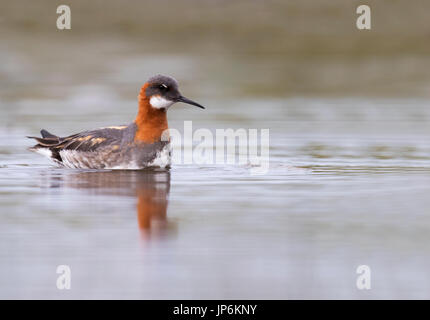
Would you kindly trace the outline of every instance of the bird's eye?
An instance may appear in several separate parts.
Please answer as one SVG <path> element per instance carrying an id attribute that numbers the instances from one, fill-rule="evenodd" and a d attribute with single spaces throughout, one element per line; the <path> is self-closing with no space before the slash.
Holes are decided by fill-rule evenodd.
<path id="1" fill-rule="evenodd" d="M 160 86 L 159 84 L 159 89 L 163 91 L 166 91 L 168 89 L 167 85 L 163 84 L 161 84 Z"/>

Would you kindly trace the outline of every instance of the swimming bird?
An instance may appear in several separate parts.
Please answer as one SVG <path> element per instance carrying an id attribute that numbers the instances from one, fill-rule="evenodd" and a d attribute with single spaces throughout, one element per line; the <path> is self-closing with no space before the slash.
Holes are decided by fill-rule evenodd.
<path id="1" fill-rule="evenodd" d="M 181 95 L 178 89 L 178 82 L 172 77 L 161 75 L 152 76 L 142 87 L 138 97 L 138 113 L 136 118 L 131 124 L 127 125 L 106 127 L 82 132 L 64 137 L 54 135 L 43 129 L 41 133 L 42 137 L 29 137 L 39 142 L 29 150 L 45 155 L 59 165 L 70 168 L 91 169 L 142 169 L 148 167 L 170 167 L 171 159 L 171 153 L 170 140 L 168 134 L 167 110 L 175 103 L 180 102 L 196 106 L 204 110 L 203 106 Z"/>

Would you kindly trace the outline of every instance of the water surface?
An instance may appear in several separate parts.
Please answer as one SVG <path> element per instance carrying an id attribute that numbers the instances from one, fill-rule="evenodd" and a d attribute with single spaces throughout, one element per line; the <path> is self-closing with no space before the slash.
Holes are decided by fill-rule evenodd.
<path id="1" fill-rule="evenodd" d="M 430 112 L 425 99 L 372 99 L 358 98 L 338 99 L 318 98 L 260 99 L 232 99 L 203 101 L 209 108 L 205 111 L 178 106 L 169 113 L 170 125 L 181 130 L 184 120 L 193 120 L 193 128 L 270 128 L 270 171 L 264 176 L 251 176 L 246 165 L 186 165 L 177 163 L 168 171 L 135 171 L 97 172 L 57 168 L 41 157 L 24 150 L 32 143 L 23 136 L 36 134 L 39 128 L 45 127 L 59 134 L 69 134 L 81 129 L 124 123 L 135 115 L 135 101 L 118 99 L 103 107 L 106 112 L 98 113 L 96 107 L 104 95 L 89 89 L 86 103 L 93 107 L 85 109 L 70 96 L 63 101 L 52 99 L 0 101 L 4 126 L 0 132 L 0 298 L 174 298 L 251 298 L 255 299 L 320 298 L 429 298 L 430 287 L 428 243 L 430 239 L 430 193 Z M 372 290 L 362 292 L 356 288 L 356 267 L 365 264 L 372 269 Z M 56 287 L 56 266 L 70 265 L 72 272 L 72 289 L 60 291 Z"/>

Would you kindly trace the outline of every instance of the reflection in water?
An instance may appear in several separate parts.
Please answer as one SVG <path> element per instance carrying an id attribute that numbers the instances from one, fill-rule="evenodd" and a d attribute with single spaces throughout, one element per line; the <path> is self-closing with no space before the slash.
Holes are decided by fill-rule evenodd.
<path id="1" fill-rule="evenodd" d="M 168 200 L 170 188 L 170 172 L 167 170 L 145 170 L 141 171 L 83 171 L 64 176 L 65 187 L 69 187 L 79 189 L 85 189 L 86 194 L 117 196 L 127 196 L 136 197 L 137 201 L 137 218 L 138 226 L 141 231 L 142 236 L 149 236 L 150 233 L 165 234 L 168 228 L 167 219 L 167 214 Z"/>

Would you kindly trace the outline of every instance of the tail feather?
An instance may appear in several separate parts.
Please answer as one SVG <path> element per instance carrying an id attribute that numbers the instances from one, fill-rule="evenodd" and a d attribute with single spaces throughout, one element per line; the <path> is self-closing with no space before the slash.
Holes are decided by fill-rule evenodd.
<path id="1" fill-rule="evenodd" d="M 39 143 L 32 148 L 45 147 L 52 147 L 60 143 L 61 138 L 57 136 L 50 133 L 46 130 L 42 129 L 40 133 L 41 133 L 42 137 L 28 136 L 26 137 L 33 139 L 34 139 Z"/>
<path id="2" fill-rule="evenodd" d="M 42 129 L 40 133 L 41 133 L 42 137 L 28 136 L 26 137 L 37 140 L 37 144 L 32 147 L 28 148 L 28 150 L 41 154 L 53 160 L 58 163 L 63 162 L 57 150 L 56 151 L 53 147 L 57 146 L 61 141 L 61 138 L 50 133 L 46 130 Z"/>
<path id="3" fill-rule="evenodd" d="M 39 144 L 34 147 L 38 146 L 45 147 L 52 147 L 56 145 L 60 142 L 59 139 L 60 138 L 43 138 L 31 136 L 27 136 L 28 138 L 35 139 L 38 143 Z"/>
<path id="4" fill-rule="evenodd" d="M 59 139 L 59 137 L 53 134 L 52 134 L 46 130 L 44 129 L 43 128 L 40 132 L 43 138 L 54 138 Z"/>

